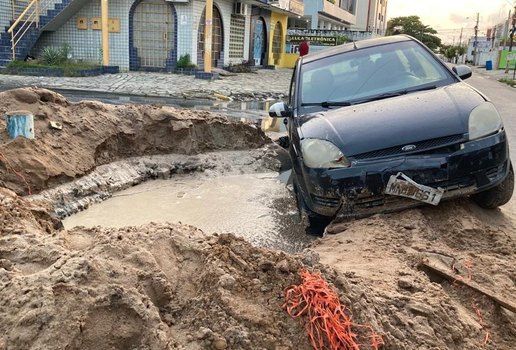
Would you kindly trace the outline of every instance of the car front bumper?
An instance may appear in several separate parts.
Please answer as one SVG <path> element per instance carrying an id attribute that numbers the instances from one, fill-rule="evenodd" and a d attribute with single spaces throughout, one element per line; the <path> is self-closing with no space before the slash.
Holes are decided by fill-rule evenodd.
<path id="1" fill-rule="evenodd" d="M 462 143 L 455 152 L 444 154 L 421 154 L 391 157 L 382 159 L 353 161 L 351 167 L 336 169 L 309 169 L 301 163 L 302 179 L 299 180 L 305 203 L 310 210 L 323 216 L 338 216 L 356 217 L 418 206 L 424 203 L 406 198 L 383 194 L 390 176 L 402 172 L 417 183 L 436 188 L 441 186 L 445 191 L 442 199 L 462 197 L 486 190 L 499 184 L 504 180 L 510 169 L 509 151 L 505 131 L 502 130 L 496 134 L 484 138 Z"/>

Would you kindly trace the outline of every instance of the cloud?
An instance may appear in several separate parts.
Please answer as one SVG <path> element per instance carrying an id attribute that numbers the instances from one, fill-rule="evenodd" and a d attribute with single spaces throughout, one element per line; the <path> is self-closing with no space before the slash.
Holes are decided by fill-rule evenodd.
<path id="1" fill-rule="evenodd" d="M 449 21 L 455 24 L 461 25 L 466 21 L 466 17 L 462 14 L 450 13 L 448 17 Z"/>

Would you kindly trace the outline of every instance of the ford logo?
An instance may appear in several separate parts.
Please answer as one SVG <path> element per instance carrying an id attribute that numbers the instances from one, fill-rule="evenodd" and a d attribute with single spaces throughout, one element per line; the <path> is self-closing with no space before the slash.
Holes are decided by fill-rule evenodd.
<path id="1" fill-rule="evenodd" d="M 416 145 L 406 145 L 401 148 L 402 151 L 405 152 L 411 151 L 416 149 Z"/>

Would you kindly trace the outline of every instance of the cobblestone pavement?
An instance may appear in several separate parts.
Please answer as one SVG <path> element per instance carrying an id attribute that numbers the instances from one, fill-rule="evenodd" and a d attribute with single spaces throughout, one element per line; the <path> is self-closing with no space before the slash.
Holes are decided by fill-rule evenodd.
<path id="1" fill-rule="evenodd" d="M 274 70 L 261 69 L 254 73 L 241 73 L 231 76 L 225 76 L 213 81 L 198 79 L 192 76 L 163 73 L 133 72 L 114 74 L 109 74 L 91 77 L 42 77 L 7 75 L 0 75 L 0 89 L 6 89 L 18 87 L 35 86 L 53 89 L 70 90 L 132 95 L 198 99 L 224 99 L 224 97 L 242 101 L 250 100 L 279 99 L 287 95 L 292 71 L 286 68 Z"/>
<path id="2" fill-rule="evenodd" d="M 287 95 L 291 77 L 292 69 L 283 69 L 273 70 L 262 69 L 254 73 L 241 73 L 231 76 L 224 76 L 214 81 L 196 79 L 192 76 L 166 73 L 134 72 L 101 75 L 93 77 L 42 77 L 7 75 L 0 75 L 0 90 L 19 87 L 34 86 L 52 89 L 115 94 L 195 99 L 223 99 L 227 97 L 237 101 L 243 101 L 273 99 L 280 99 Z M 484 68 L 478 67 L 472 67 L 475 74 L 480 74 L 491 79 L 512 78 L 512 70 L 507 74 L 502 70 L 494 70 L 488 71 Z"/>

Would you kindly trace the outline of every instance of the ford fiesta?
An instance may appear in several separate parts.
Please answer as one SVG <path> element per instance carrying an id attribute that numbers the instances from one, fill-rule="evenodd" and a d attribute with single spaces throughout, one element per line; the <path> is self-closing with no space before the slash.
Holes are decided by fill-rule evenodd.
<path id="1" fill-rule="evenodd" d="M 512 195 L 514 184 L 513 170 L 510 162 L 507 138 L 501 118 L 494 105 L 481 93 L 461 80 L 471 77 L 471 68 L 464 66 L 448 67 L 420 42 L 408 36 L 392 36 L 347 44 L 303 57 L 298 60 L 292 76 L 288 103 L 278 102 L 271 107 L 269 114 L 273 117 L 286 118 L 294 188 L 299 208 L 307 215 L 310 226 L 338 216 L 356 217 L 411 207 L 425 203 L 436 205 L 444 199 L 469 196 L 483 208 L 495 208 L 508 202 Z"/>

